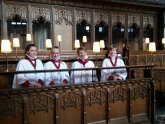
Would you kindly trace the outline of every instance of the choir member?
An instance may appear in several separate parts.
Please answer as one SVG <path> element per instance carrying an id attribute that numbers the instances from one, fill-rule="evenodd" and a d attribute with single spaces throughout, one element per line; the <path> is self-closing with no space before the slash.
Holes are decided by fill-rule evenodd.
<path id="1" fill-rule="evenodd" d="M 42 60 L 37 59 L 37 49 L 35 45 L 36 44 L 30 44 L 26 47 L 25 52 L 25 58 L 19 61 L 16 68 L 16 71 L 29 71 L 40 70 L 44 70 L 43 65 L 41 61 Z M 19 74 L 16 74 L 14 77 L 13 86 L 11 87 L 16 88 L 22 88 L 37 87 L 41 87 L 43 84 L 44 77 L 44 73 L 23 73 Z"/>
<path id="2" fill-rule="evenodd" d="M 127 76 L 127 73 L 126 68 L 121 68 L 117 69 L 102 69 L 101 74 L 101 79 L 102 81 L 115 80 L 125 80 Z M 120 59 L 117 55 L 117 51 L 115 47 L 111 46 L 108 50 L 106 54 L 106 58 L 103 61 L 102 67 L 112 67 L 125 66 L 125 65 L 122 59 Z"/>
<path id="3" fill-rule="evenodd" d="M 68 71 L 58 71 L 54 72 L 46 72 L 45 75 L 45 80 L 44 78 L 45 84 L 46 86 L 53 85 L 61 85 L 69 83 L 69 75 Z M 65 62 L 61 61 L 60 58 L 60 51 L 58 46 L 56 46 L 52 48 L 51 53 L 51 57 L 52 57 L 50 61 L 46 63 L 45 62 L 44 69 L 47 70 L 53 70 L 64 69 L 68 69 L 68 68 Z"/>
<path id="4" fill-rule="evenodd" d="M 90 83 L 96 81 L 97 81 L 96 71 L 94 70 L 79 70 L 75 71 L 71 71 L 71 83 L 77 84 L 86 83 Z M 94 68 L 95 66 L 93 62 L 88 59 L 87 52 L 85 48 L 83 46 L 82 48 L 78 48 L 77 51 L 78 56 L 77 61 L 76 61 L 73 63 L 71 68 L 73 69 L 82 68 L 82 69 L 87 68 Z"/>

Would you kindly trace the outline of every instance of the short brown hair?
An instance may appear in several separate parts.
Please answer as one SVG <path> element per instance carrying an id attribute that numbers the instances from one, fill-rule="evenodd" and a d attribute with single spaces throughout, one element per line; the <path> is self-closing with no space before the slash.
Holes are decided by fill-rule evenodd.
<path id="1" fill-rule="evenodd" d="M 77 53 L 78 55 L 80 50 L 85 51 L 87 51 L 85 47 L 81 47 L 77 49 Z"/>

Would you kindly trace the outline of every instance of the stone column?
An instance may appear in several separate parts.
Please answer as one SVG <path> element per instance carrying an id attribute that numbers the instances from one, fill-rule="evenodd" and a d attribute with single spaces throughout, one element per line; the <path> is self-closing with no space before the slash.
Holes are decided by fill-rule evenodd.
<path id="1" fill-rule="evenodd" d="M 72 49 L 74 49 L 74 45 L 76 38 L 77 40 L 77 36 L 76 23 L 76 9 L 74 7 L 73 11 L 72 22 L 73 22 L 72 25 L 72 35 L 73 33 L 72 38 Z"/>
<path id="2" fill-rule="evenodd" d="M 56 42 L 56 40 L 55 35 L 56 37 L 55 32 L 55 13 L 53 5 L 51 7 L 51 17 L 50 15 L 51 19 L 51 26 L 50 31 L 51 29 L 51 34 L 52 46 L 54 46 Z"/>
<path id="3" fill-rule="evenodd" d="M 108 48 L 111 44 L 112 46 L 112 23 L 111 12 L 109 13 L 108 22 Z"/>
<path id="4" fill-rule="evenodd" d="M 92 10 L 91 23 L 91 44 L 93 50 L 93 42 L 95 42 L 95 23 L 94 10 Z"/>
<path id="5" fill-rule="evenodd" d="M 2 14 L 0 15 L 2 15 L 1 28 L 1 33 L 2 39 L 8 39 L 8 35 L 6 34 L 8 34 L 7 30 L 7 26 L 6 13 L 6 6 L 4 2 L 2 0 L 2 9 L 1 7 L 2 11 L 1 10 Z"/>
<path id="6" fill-rule="evenodd" d="M 27 11 L 27 34 L 31 34 L 32 41 L 30 42 L 32 43 L 36 43 L 36 41 L 34 41 L 33 37 L 32 24 L 32 9 L 30 4 L 28 4 Z M 28 44 L 27 42 L 26 44 Z"/>

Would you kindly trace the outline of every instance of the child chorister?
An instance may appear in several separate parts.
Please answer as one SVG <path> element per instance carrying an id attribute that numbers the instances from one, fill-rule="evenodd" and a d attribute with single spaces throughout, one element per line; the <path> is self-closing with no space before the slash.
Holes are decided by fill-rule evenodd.
<path id="1" fill-rule="evenodd" d="M 25 52 L 25 58 L 19 61 L 16 68 L 16 71 L 27 71 L 40 70 L 44 70 L 43 65 L 41 61 L 42 60 L 37 59 L 37 49 L 35 45 L 36 44 L 30 44 L 26 47 Z M 22 74 L 17 74 L 14 76 L 14 80 L 13 83 L 12 88 L 22 88 L 37 87 L 41 87 L 43 84 L 44 77 L 44 73 L 20 73 Z"/>

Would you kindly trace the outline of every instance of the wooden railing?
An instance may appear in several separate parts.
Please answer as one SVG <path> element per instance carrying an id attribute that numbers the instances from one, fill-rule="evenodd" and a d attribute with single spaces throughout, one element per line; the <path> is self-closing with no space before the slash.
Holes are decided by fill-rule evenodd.
<path id="1" fill-rule="evenodd" d="M 152 79 L 152 77 L 148 77 L 146 78 L 129 79 L 122 81 L 96 82 L 89 84 L 88 83 L 84 84 L 76 85 L 72 84 L 68 85 L 37 88 L 21 89 L 14 90 L 8 89 L 0 90 L 0 123 L 3 124 L 15 123 L 20 124 L 74 124 L 99 123 L 97 124 L 106 123 L 116 123 L 120 124 L 129 123 L 138 123 L 149 122 L 153 124 L 155 123 L 155 83 Z M 152 66 L 133 66 L 127 68 L 139 68 L 152 70 Z M 14 73 L 26 73 L 24 72 L 4 72 L 0 75 L 10 75 Z M 47 72 L 53 70 L 44 70 Z M 40 72 L 39 70 L 35 73 Z"/>

